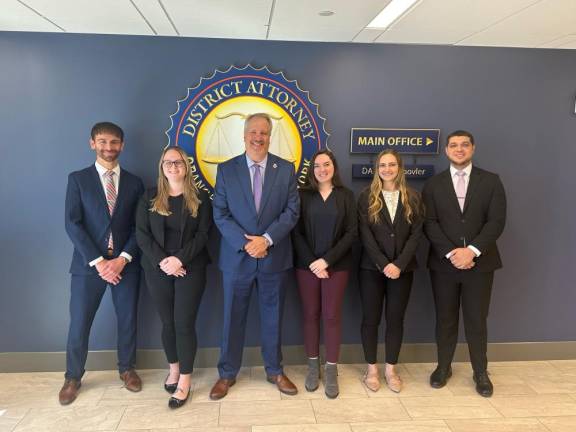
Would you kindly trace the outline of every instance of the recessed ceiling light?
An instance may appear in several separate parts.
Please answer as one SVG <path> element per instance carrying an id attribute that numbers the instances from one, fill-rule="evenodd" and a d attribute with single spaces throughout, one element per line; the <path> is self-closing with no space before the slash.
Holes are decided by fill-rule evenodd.
<path id="1" fill-rule="evenodd" d="M 392 0 L 367 26 L 367 28 L 376 28 L 385 29 L 388 27 L 408 10 L 417 0 Z"/>
<path id="2" fill-rule="evenodd" d="M 323 16 L 331 16 L 335 14 L 335 12 L 328 10 L 324 10 L 326 11 L 322 11 L 318 12 L 318 15 Z"/>

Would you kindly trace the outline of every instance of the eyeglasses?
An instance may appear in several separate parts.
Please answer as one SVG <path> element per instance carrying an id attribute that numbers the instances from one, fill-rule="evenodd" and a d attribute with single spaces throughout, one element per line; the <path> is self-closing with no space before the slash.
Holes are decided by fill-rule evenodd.
<path id="1" fill-rule="evenodd" d="M 185 162 L 182 160 L 173 160 L 175 161 L 167 160 L 163 160 L 162 163 L 163 167 L 167 169 L 172 168 L 173 166 L 177 168 L 182 168 L 185 166 Z"/>

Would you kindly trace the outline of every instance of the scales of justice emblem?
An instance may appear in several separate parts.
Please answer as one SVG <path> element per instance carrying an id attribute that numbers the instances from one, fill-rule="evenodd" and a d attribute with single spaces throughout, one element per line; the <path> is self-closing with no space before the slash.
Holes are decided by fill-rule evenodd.
<path id="1" fill-rule="evenodd" d="M 252 113 L 266 113 L 271 117 L 273 125 L 269 151 L 293 164 L 301 185 L 304 181 L 312 156 L 317 150 L 327 147 L 328 134 L 325 129 L 325 119 L 319 114 L 318 105 L 310 99 L 309 92 L 301 89 L 295 80 L 287 80 L 282 72 L 272 72 L 266 67 L 256 68 L 249 65 L 243 67 L 231 67 L 224 71 L 216 70 L 212 76 L 201 79 L 195 87 L 189 88 L 187 96 L 178 102 L 178 110 L 170 116 L 172 125 L 166 133 L 169 139 L 168 146 L 181 146 L 188 154 L 194 179 L 198 187 L 212 193 L 219 164 L 244 152 L 243 131 L 245 119 Z"/>

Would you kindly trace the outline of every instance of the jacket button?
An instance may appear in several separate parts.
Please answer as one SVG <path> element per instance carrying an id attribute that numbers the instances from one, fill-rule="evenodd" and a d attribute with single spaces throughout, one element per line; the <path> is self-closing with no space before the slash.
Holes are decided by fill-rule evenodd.
<path id="1" fill-rule="evenodd" d="M 465 238 L 464 237 L 460 237 L 460 240 L 464 240 Z"/>
<path id="2" fill-rule="evenodd" d="M 461 222 L 464 223 L 465 223 L 465 219 L 461 219 Z"/>
<path id="3" fill-rule="evenodd" d="M 391 232 L 390 237 L 395 237 L 395 235 L 396 234 L 392 233 Z"/>

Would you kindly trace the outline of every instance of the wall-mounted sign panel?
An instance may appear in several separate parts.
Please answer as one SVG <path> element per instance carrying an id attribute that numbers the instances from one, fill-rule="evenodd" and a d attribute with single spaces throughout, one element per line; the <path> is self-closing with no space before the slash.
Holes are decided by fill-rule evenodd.
<path id="1" fill-rule="evenodd" d="M 434 175 L 435 170 L 433 165 L 405 165 L 404 167 L 405 175 L 407 179 L 425 179 Z M 373 176 L 373 164 L 352 164 L 352 178 L 359 179 L 371 179 Z"/>
<path id="2" fill-rule="evenodd" d="M 409 154 L 438 154 L 439 148 L 440 129 L 414 129 L 362 128 L 351 128 L 351 140 L 350 153 L 376 154 L 386 149 L 395 149 L 398 153 Z"/>

